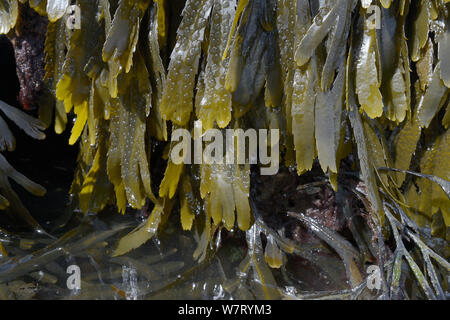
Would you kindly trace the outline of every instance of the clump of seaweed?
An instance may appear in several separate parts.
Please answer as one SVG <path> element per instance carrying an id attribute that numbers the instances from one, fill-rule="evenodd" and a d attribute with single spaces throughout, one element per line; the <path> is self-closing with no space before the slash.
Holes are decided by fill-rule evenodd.
<path id="1" fill-rule="evenodd" d="M 64 19 L 69 0 L 28 1 L 0 0 L 0 34 L 11 33 L 24 2 L 49 20 L 45 44 L 45 91 L 48 97 L 39 103 L 39 118 L 48 128 L 53 121 L 57 134 L 66 130 L 68 113 L 76 116 L 68 143 L 80 145 L 77 169 L 71 189 L 81 211 L 86 214 L 99 213 L 109 205 L 115 205 L 120 213 L 151 208 L 147 219 L 119 239 L 109 255 L 116 259 L 131 254 L 161 233 L 173 213 L 178 212 L 182 230 L 192 230 L 197 245 L 192 254 L 199 267 L 212 264 L 220 247 L 222 233 L 245 231 L 248 251 L 238 270 L 238 276 L 227 282 L 226 291 L 231 295 L 239 291 L 242 297 L 273 298 L 411 298 L 446 299 L 450 214 L 449 180 L 450 67 L 443 61 L 450 53 L 449 4 L 442 0 L 423 1 L 347 0 L 302 1 L 276 0 L 137 0 L 75 0 L 81 12 L 79 29 L 69 30 Z M 210 129 L 279 129 L 283 167 L 301 177 L 322 169 L 308 189 L 326 185 L 332 189 L 340 208 L 327 214 L 342 215 L 354 244 L 337 230 L 332 229 L 306 211 L 287 206 L 282 218 L 295 221 L 311 241 L 297 241 L 272 224 L 266 215 L 258 214 L 253 166 L 237 164 L 176 164 L 170 156 L 174 143 L 169 141 L 173 130 L 180 128 L 195 132 L 198 119 L 203 123 L 203 133 Z M 346 274 L 344 283 L 335 283 L 335 291 L 302 292 L 280 285 L 280 277 L 290 284 L 286 266 L 291 255 L 298 255 L 332 278 Z M 382 270 L 383 286 L 375 295 L 366 288 L 366 264 L 375 262 Z M 162 179 L 154 179 L 154 156 L 167 160 Z M 381 29 L 372 25 L 372 4 L 379 8 Z M 361 203 L 357 213 L 345 197 L 350 195 Z M 4 177 L 21 177 L 5 163 Z M 165 149 L 162 155 L 152 151 L 156 142 L 164 142 Z M 3 148 L 12 141 L 8 130 L 2 130 Z M 9 269 L 0 268 L 0 282 L 7 281 Z M 358 176 L 351 189 L 343 182 L 352 175 Z M 181 284 L 182 278 L 162 288 Z M 1 110 L 7 114 L 12 111 L 2 104 Z M 36 227 L 28 214 L 23 218 Z M 178 8 L 183 8 L 178 26 Z M 410 268 L 404 271 L 404 257 Z"/>

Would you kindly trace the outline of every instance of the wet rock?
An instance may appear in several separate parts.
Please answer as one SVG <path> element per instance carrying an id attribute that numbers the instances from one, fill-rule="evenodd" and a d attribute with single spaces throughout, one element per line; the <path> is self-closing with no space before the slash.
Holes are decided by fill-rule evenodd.
<path id="1" fill-rule="evenodd" d="M 37 106 L 37 102 L 43 86 L 44 70 L 45 61 L 44 46 L 45 39 L 48 21 L 46 17 L 41 16 L 29 7 L 28 3 L 24 4 L 20 4 L 18 21 L 14 29 L 8 35 L 14 49 L 15 54 L 17 75 L 19 80 L 20 86 L 19 101 L 25 110 L 34 110 Z"/>

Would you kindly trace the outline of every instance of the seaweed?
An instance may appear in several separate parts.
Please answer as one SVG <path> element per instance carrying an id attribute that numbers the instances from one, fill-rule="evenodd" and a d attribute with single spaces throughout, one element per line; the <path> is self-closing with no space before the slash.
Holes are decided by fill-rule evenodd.
<path id="1" fill-rule="evenodd" d="M 155 278 L 145 267 L 128 256 L 162 233 L 170 217 L 176 215 L 182 230 L 191 230 L 196 247 L 190 255 L 202 266 L 211 266 L 221 245 L 222 233 L 246 234 L 247 253 L 229 290 L 230 295 L 239 287 L 243 297 L 270 298 L 407 298 L 416 293 L 407 292 L 405 282 L 412 279 L 424 298 L 445 299 L 443 274 L 448 271 L 448 262 L 427 245 L 423 230 L 428 230 L 448 247 L 450 221 L 449 110 L 450 67 L 444 62 L 450 51 L 448 8 L 446 1 L 376 1 L 200 0 L 174 1 L 154 0 L 79 0 L 75 2 L 82 12 L 80 29 L 67 30 L 64 19 L 69 0 L 27 1 L 23 0 L 36 12 L 49 20 L 45 44 L 45 76 L 43 80 L 43 98 L 39 100 L 39 121 L 0 101 L 0 110 L 29 135 L 39 140 L 45 137 L 41 131 L 53 124 L 58 135 L 71 127 L 69 143 L 80 145 L 77 167 L 71 189 L 76 204 L 85 215 L 100 213 L 112 204 L 122 214 L 140 211 L 147 218 L 127 234 L 121 233 L 109 255 L 122 264 L 133 264 L 147 275 L 147 281 Z M 223 164 L 205 161 L 200 164 L 177 163 L 171 157 L 177 147 L 172 139 L 175 129 L 185 129 L 195 137 L 207 135 L 203 146 L 211 149 L 214 143 L 206 131 L 214 129 L 223 134 L 228 129 L 280 129 L 281 165 L 303 178 L 319 173 L 338 195 L 350 175 L 356 175 L 358 182 L 352 193 L 365 206 L 361 224 L 353 224 L 352 207 L 342 209 L 357 248 L 344 239 L 341 234 L 299 211 L 279 209 L 313 233 L 318 249 L 292 240 L 256 212 L 252 191 L 256 167 L 246 155 L 246 164 Z M 306 293 L 287 292 L 274 274 L 286 272 L 285 264 L 293 254 L 301 257 L 331 276 L 339 274 L 328 265 L 341 262 L 348 281 L 342 290 Z M 9 183 L 9 177 L 33 194 L 43 195 L 43 188 L 21 175 L 0 154 L 0 209 L 12 209 L 35 230 L 45 232 L 20 202 Z M 0 0 L 0 34 L 12 35 L 19 24 L 21 6 L 17 0 Z M 365 262 L 372 259 L 385 271 L 383 290 L 373 295 L 363 288 Z M 16 142 L 5 121 L 0 117 L 0 150 L 13 151 Z M 60 247 L 26 258 L 46 262 L 62 255 Z M 179 285 L 198 269 L 192 266 L 183 278 L 164 284 L 149 296 Z M 371 3 L 379 6 L 382 29 L 371 26 Z M 131 296 L 115 285 L 98 288 L 99 294 Z M 175 5 L 183 8 L 179 26 L 172 17 Z M 13 275 L 34 271 L 24 262 Z M 81 242 L 63 250 L 79 250 L 92 246 Z M 403 257 L 412 271 L 403 275 Z M 155 144 L 166 148 L 162 155 L 155 151 Z M 330 258 L 313 256 L 314 248 Z M 411 239 L 413 250 L 403 244 L 405 238 Z M 396 245 L 391 256 L 388 249 L 389 240 Z M 1 246 L 2 257 L 8 256 L 8 248 Z M 41 281 L 55 282 L 49 273 Z M 6 270 L 0 278 L 13 279 Z M 76 119 L 72 127 L 67 121 L 73 115 Z M 234 145 L 236 157 L 242 146 Z M 99 236 L 104 240 L 113 233 Z"/>

